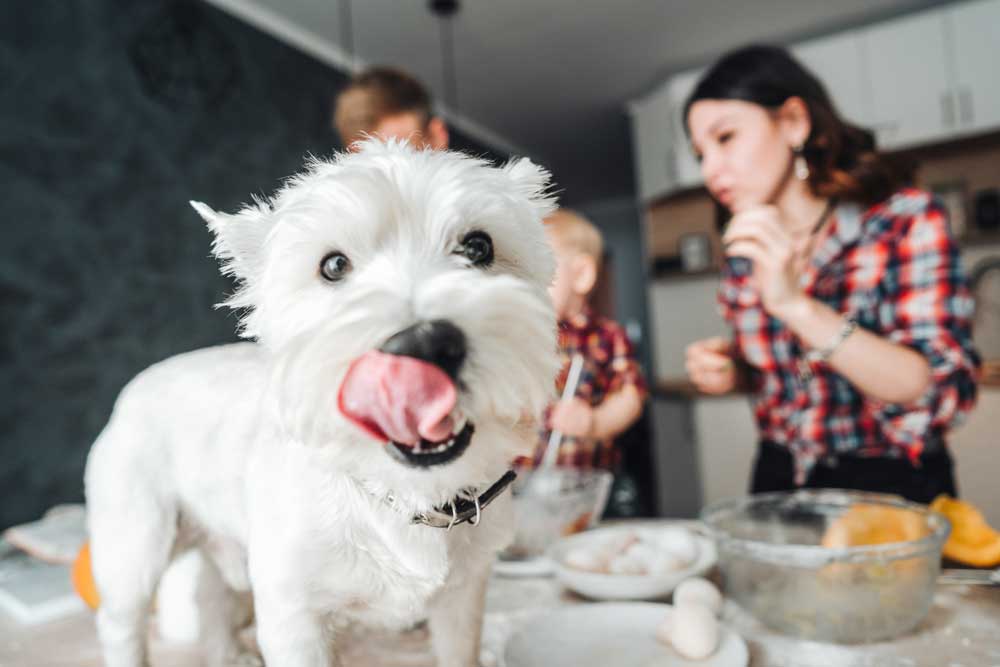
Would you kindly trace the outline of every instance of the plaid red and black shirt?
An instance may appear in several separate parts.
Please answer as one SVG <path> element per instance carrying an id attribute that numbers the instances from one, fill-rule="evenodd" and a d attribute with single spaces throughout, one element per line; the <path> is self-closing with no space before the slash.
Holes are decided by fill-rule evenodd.
<path id="1" fill-rule="evenodd" d="M 557 395 L 561 397 L 573 356 L 578 353 L 583 357 L 583 366 L 575 396 L 584 400 L 594 407 L 601 405 L 606 397 L 630 385 L 636 387 L 641 397 L 645 396 L 646 389 L 640 366 L 634 358 L 633 348 L 623 327 L 613 320 L 593 315 L 588 309 L 570 318 L 559 322 L 559 347 L 563 365 L 557 380 Z M 612 439 L 601 440 L 585 439 L 563 436 L 558 452 L 557 465 L 586 469 L 592 468 L 615 469 L 620 457 Z M 551 434 L 550 430 L 543 428 L 539 435 L 539 443 L 533 463 L 538 464 Z M 548 423 L 551 407 L 545 413 L 544 423 Z M 521 460 L 521 464 L 533 465 L 531 462 Z"/>
<path id="2" fill-rule="evenodd" d="M 862 327 L 892 342 L 911 347 L 926 357 L 932 370 L 932 385 L 923 397 L 911 405 L 888 404 L 865 396 L 826 364 L 808 362 L 812 373 L 802 373 L 800 368 L 806 349 L 783 324 L 767 314 L 749 278 L 747 263 L 728 261 L 718 295 L 723 316 L 734 330 L 734 353 L 751 368 L 752 405 L 761 439 L 790 449 L 795 462 L 796 484 L 803 485 L 816 462 L 843 455 L 869 457 L 907 457 L 915 463 L 931 438 L 938 441 L 975 406 L 980 360 L 972 345 L 970 325 L 973 303 L 943 207 L 926 192 L 904 188 L 884 202 L 865 210 L 847 203 L 839 206 L 801 282 L 810 296 L 853 319 Z"/>

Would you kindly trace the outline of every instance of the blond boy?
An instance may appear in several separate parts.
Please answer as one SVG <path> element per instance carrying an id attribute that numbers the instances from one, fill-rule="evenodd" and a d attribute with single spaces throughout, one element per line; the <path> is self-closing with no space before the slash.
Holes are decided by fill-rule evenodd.
<path id="1" fill-rule="evenodd" d="M 548 410 L 534 464 L 538 461 L 553 429 L 563 433 L 556 464 L 584 469 L 592 468 L 615 469 L 620 458 L 613 441 L 639 418 L 646 392 L 642 374 L 625 331 L 617 322 L 594 314 L 589 305 L 589 297 L 597 280 L 603 256 L 603 242 L 599 230 L 581 215 L 567 209 L 560 209 L 546 220 L 546 231 L 557 260 L 556 277 L 549 291 L 559 320 L 559 345 L 563 360 L 563 369 L 557 381 L 557 389 L 561 396 L 573 355 L 580 354 L 583 359 L 583 370 L 572 401 L 554 403 Z"/>

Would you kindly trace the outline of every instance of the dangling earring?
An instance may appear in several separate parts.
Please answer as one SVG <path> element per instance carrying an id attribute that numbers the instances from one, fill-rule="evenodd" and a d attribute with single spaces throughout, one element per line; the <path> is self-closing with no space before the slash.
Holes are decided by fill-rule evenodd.
<path id="1" fill-rule="evenodd" d="M 794 172 L 797 179 L 805 181 L 809 178 L 810 173 L 808 164 L 804 156 L 804 145 L 800 144 L 800 145 L 792 149 L 795 156 L 794 161 Z"/>

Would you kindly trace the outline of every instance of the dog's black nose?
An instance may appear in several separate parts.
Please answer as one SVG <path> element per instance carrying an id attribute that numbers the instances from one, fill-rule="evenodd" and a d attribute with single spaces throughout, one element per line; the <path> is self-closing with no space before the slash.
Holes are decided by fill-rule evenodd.
<path id="1" fill-rule="evenodd" d="M 466 341 L 464 333 L 454 324 L 446 320 L 432 320 L 419 322 L 393 335 L 381 346 L 380 351 L 390 354 L 412 357 L 434 364 L 443 370 L 454 380 L 466 356 Z"/>

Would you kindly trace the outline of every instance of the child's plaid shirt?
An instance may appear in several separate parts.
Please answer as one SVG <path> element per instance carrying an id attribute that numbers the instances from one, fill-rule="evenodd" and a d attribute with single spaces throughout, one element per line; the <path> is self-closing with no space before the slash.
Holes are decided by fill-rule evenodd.
<path id="1" fill-rule="evenodd" d="M 613 320 L 594 315 L 589 308 L 559 323 L 559 348 L 563 366 L 555 384 L 560 397 L 566 381 L 571 360 L 575 354 L 580 354 L 584 361 L 581 375 L 575 396 L 586 401 L 594 408 L 599 407 L 608 396 L 631 384 L 637 389 L 641 397 L 645 397 L 646 388 L 641 369 L 635 358 L 632 346 L 623 327 Z M 557 458 L 558 465 L 583 469 L 597 468 L 614 470 L 620 457 L 612 438 L 600 440 L 563 436 Z M 551 432 L 544 427 L 539 435 L 539 446 L 535 455 L 534 465 L 539 462 Z M 546 424 L 551 412 L 551 406 L 545 413 Z M 521 464 L 533 465 L 525 460 Z"/>

